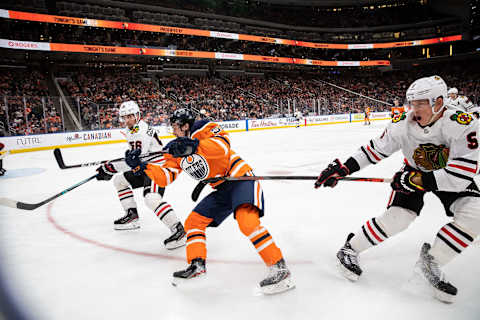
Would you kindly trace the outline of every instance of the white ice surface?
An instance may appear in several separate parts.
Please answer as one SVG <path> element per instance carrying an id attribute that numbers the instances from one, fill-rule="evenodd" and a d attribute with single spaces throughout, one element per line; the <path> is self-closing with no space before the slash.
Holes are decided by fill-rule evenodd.
<path id="1" fill-rule="evenodd" d="M 240 233 L 234 219 L 230 217 L 218 228 L 207 229 L 208 254 L 206 279 L 176 288 L 171 285 L 171 273 L 185 267 L 184 248 L 168 252 L 163 246 L 163 241 L 170 233 L 142 203 L 140 190 L 136 191 L 142 228 L 132 231 L 113 231 L 113 220 L 123 215 L 111 182 L 98 182 L 94 180 L 34 211 L 24 211 L 2 207 L 0 224 L 1 262 L 11 293 L 33 319 L 210 319 L 433 319 L 480 319 L 480 249 L 477 242 L 445 268 L 449 280 L 459 288 L 457 303 L 446 305 L 434 300 L 416 279 L 412 279 L 412 270 L 423 242 L 432 242 L 438 229 L 448 221 L 440 201 L 428 193 L 423 213 L 408 230 L 363 254 L 360 261 L 365 272 L 357 283 L 350 283 L 337 273 L 335 255 L 349 232 L 355 232 L 366 220 L 383 212 L 389 195 L 389 185 L 380 183 L 342 182 L 334 189 L 313 189 L 313 181 L 262 181 L 265 196 L 266 215 L 262 220 L 283 252 L 297 286 L 294 290 L 275 296 L 258 296 L 255 286 L 266 275 L 266 268 L 248 240 Z M 257 175 L 315 175 L 337 156 L 343 161 L 362 144 L 381 132 L 386 123 L 375 122 L 369 127 L 358 124 L 258 131 L 231 134 L 233 149 L 252 165 Z M 8 175 L 0 179 L 0 196 L 30 203 L 38 202 L 93 174 L 94 168 L 59 170 L 51 151 L 12 155 L 4 160 Z M 165 199 L 173 205 L 183 222 L 195 204 L 189 198 L 195 182 L 184 174 L 166 190 Z M 122 156 L 125 146 L 118 144 L 63 150 L 66 163 L 90 162 Z M 356 176 L 389 177 L 402 165 L 402 155 L 396 154 L 377 165 L 368 167 Z"/>

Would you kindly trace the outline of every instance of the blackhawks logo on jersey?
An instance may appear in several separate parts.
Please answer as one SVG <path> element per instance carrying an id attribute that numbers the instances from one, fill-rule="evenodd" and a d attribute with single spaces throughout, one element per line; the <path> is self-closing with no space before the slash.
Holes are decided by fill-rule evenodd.
<path id="1" fill-rule="evenodd" d="M 445 167 L 447 163 L 449 155 L 449 148 L 442 144 L 438 146 L 430 143 L 422 144 L 414 150 L 413 158 L 417 166 L 421 167 L 427 170 L 436 170 L 441 169 Z"/>
<path id="2" fill-rule="evenodd" d="M 471 124 L 469 123 L 473 121 L 473 116 L 468 113 L 460 111 L 458 111 L 449 118 L 453 121 L 455 121 L 459 123 L 459 124 L 466 125 Z"/>
<path id="3" fill-rule="evenodd" d="M 138 133 L 140 129 L 138 125 L 134 125 L 136 126 L 132 127 L 132 129 L 130 129 L 130 133 L 133 134 Z"/>
<path id="4" fill-rule="evenodd" d="M 406 117 L 406 113 L 404 112 L 400 114 L 395 114 L 392 119 L 392 122 L 395 123 L 399 122 L 400 121 L 405 119 Z"/>

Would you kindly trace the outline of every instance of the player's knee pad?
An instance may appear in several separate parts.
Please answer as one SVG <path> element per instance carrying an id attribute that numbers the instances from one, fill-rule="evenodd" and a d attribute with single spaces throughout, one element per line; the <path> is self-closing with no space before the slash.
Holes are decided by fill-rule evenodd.
<path id="1" fill-rule="evenodd" d="M 203 216 L 198 213 L 193 211 L 190 214 L 187 218 L 184 226 L 186 231 L 190 230 L 195 229 L 205 230 L 208 225 L 213 221 L 213 220 L 214 219 Z"/>
<path id="2" fill-rule="evenodd" d="M 115 187 L 117 190 L 121 190 L 126 188 L 130 186 L 130 184 L 127 180 L 123 174 L 116 174 L 113 178 L 113 183 Z"/>
<path id="3" fill-rule="evenodd" d="M 149 192 L 144 196 L 144 200 L 147 207 L 153 211 L 159 206 L 162 201 L 162 197 L 159 193 L 155 193 Z"/>
<path id="4" fill-rule="evenodd" d="M 465 197 L 457 199 L 450 208 L 454 215 L 453 219 L 455 224 L 465 231 L 474 238 L 480 235 L 480 197 Z"/>
<path id="5" fill-rule="evenodd" d="M 241 205 L 236 209 L 235 214 L 237 222 L 241 232 L 246 236 L 248 236 L 254 232 L 258 228 L 260 224 L 259 215 L 258 209 L 252 205 Z"/>
<path id="6" fill-rule="evenodd" d="M 413 211 L 397 206 L 393 206 L 388 209 L 380 216 L 376 218 L 376 221 L 385 232 L 387 233 L 388 237 L 392 236 L 404 230 L 416 219 L 417 215 Z"/>

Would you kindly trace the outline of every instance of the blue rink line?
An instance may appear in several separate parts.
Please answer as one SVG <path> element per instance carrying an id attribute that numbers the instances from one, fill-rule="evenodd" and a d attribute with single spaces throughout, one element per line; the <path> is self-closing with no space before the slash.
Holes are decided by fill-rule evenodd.
<path id="1" fill-rule="evenodd" d="M 6 168 L 6 172 L 4 176 L 0 176 L 0 181 L 6 179 L 10 179 L 24 177 L 36 175 L 44 172 L 47 170 L 44 168 L 28 168 L 14 169 L 10 169 Z"/>

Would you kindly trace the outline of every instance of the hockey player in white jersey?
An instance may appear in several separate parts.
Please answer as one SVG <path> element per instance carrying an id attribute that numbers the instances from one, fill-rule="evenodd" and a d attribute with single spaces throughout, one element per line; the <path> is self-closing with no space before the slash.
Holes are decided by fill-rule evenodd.
<path id="1" fill-rule="evenodd" d="M 474 114 L 472 113 L 476 111 L 478 110 L 474 110 L 475 108 L 474 104 L 472 103 L 468 97 L 462 95 L 458 95 L 458 89 L 454 87 L 453 87 L 448 90 L 448 98 L 445 103 L 448 109 L 451 109 L 457 111 L 463 111 Z"/>
<path id="2" fill-rule="evenodd" d="M 400 171 L 395 174 L 391 184 L 392 190 L 386 210 L 383 214 L 367 221 L 357 232 L 349 234 L 345 244 L 337 253 L 338 265 L 344 276 L 353 281 L 357 280 L 362 273 L 358 258 L 359 254 L 406 229 L 420 213 L 424 204 L 424 196 L 426 192 L 432 192 L 440 199 L 448 216 L 452 218 L 451 222 L 443 226 L 438 232 L 432 245 L 425 243 L 420 250 L 420 257 L 415 268 L 433 289 L 435 297 L 444 302 L 453 302 L 458 289 L 448 282 L 441 268 L 452 260 L 471 244 L 480 233 L 480 192 L 473 179 L 478 173 L 479 142 L 477 121 L 468 113 L 446 109 L 443 103 L 448 91 L 445 82 L 437 76 L 418 79 L 411 84 L 406 94 L 411 110 L 395 117 L 380 136 L 371 140 L 343 163 L 337 159 L 322 171 L 315 184 L 316 188 L 323 186 L 334 187 L 337 183 L 337 178 L 347 176 L 371 164 L 375 164 L 399 150 L 403 152 L 405 165 Z"/>
<path id="3" fill-rule="evenodd" d="M 164 240 L 164 244 L 167 249 L 174 249 L 185 245 L 186 237 L 183 226 L 177 217 L 171 205 L 163 200 L 165 189 L 160 187 L 156 184 L 146 175 L 138 176 L 133 174 L 130 167 L 124 162 L 108 162 L 97 168 L 98 173 L 97 180 L 109 180 L 113 178 L 113 183 L 117 191 L 119 199 L 125 211 L 125 216 L 115 221 L 114 222 L 114 229 L 119 230 L 135 229 L 140 227 L 138 221 L 139 220 L 137 208 L 132 188 L 136 188 L 143 187 L 143 194 L 145 203 L 172 232 L 171 236 Z M 142 155 L 162 149 L 162 144 L 155 129 L 140 119 L 140 109 L 136 102 L 132 101 L 122 102 L 119 112 L 121 120 L 126 123 L 125 134 L 128 143 L 131 150 L 140 149 Z M 163 155 L 156 155 L 143 160 L 153 163 L 163 164 L 164 160 Z"/>

